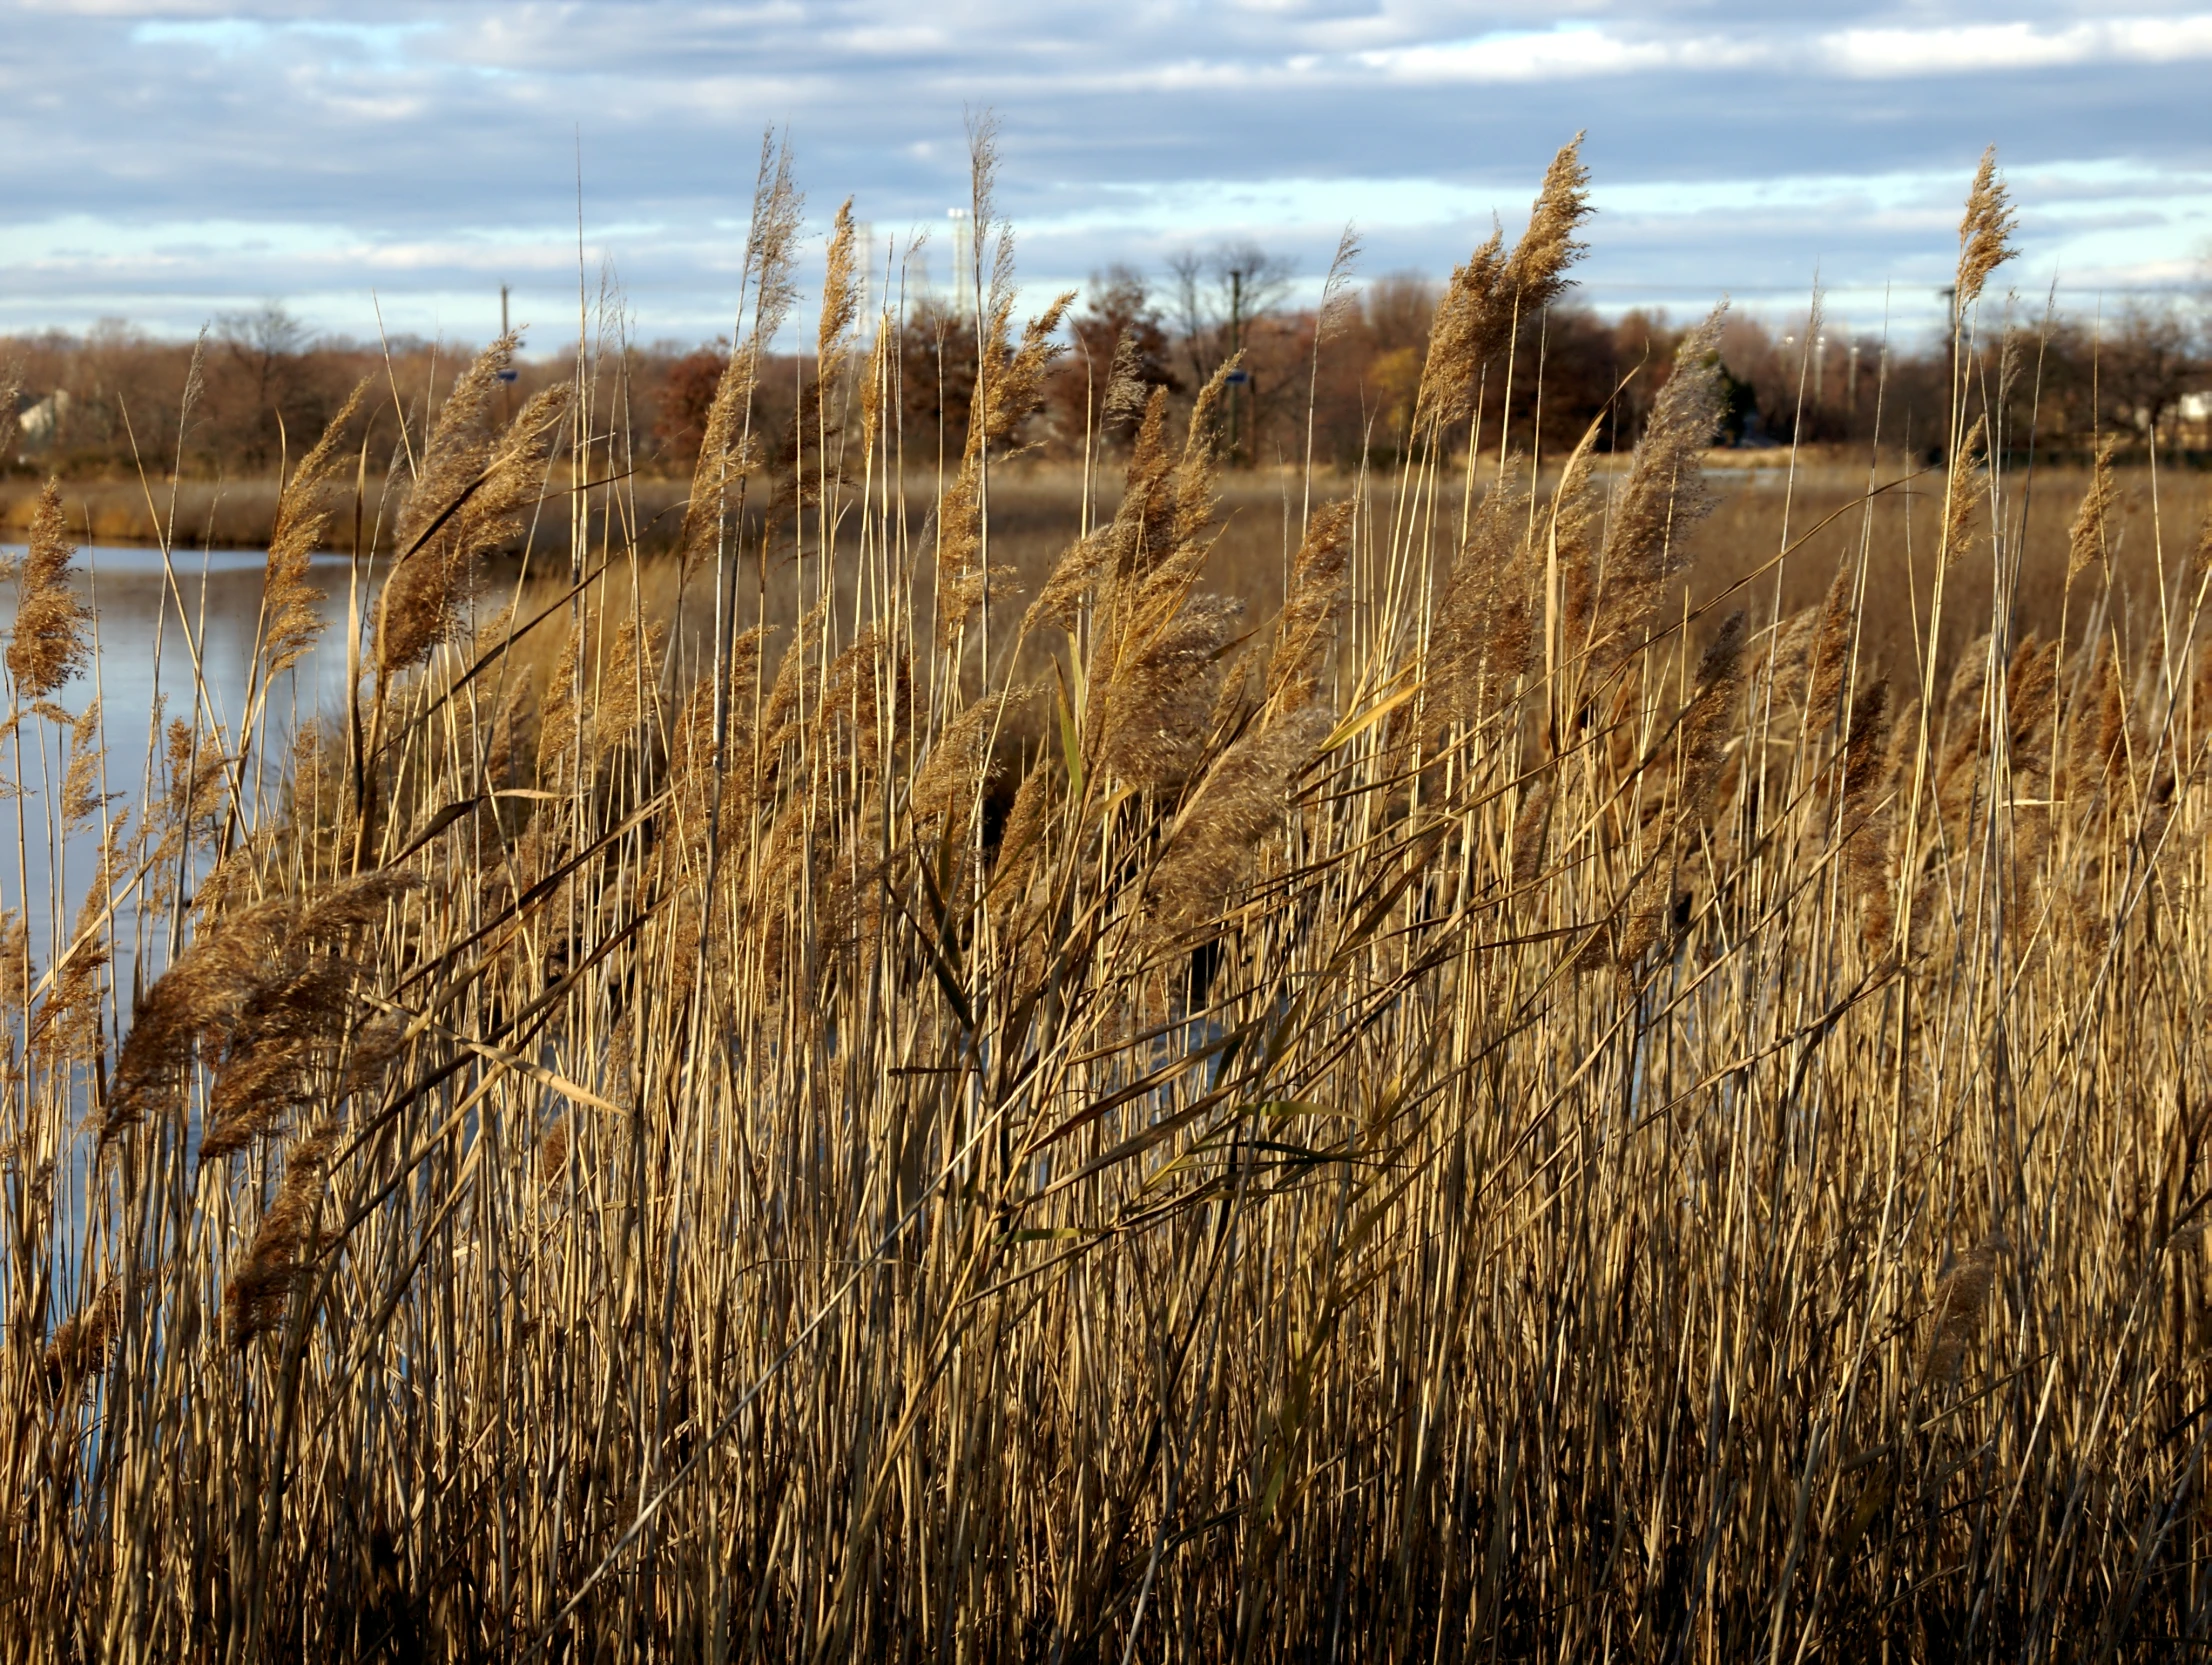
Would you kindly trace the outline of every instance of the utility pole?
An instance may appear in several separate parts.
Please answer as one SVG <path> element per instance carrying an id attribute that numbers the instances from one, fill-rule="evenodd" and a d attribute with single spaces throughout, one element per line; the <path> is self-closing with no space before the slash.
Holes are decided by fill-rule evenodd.
<path id="1" fill-rule="evenodd" d="M 512 390 L 515 374 L 511 368 L 501 374 L 502 422 L 512 422 Z M 503 283 L 500 287 L 500 335 L 503 340 L 510 332 L 510 286 Z"/>
<path id="2" fill-rule="evenodd" d="M 1946 304 L 1946 334 L 1949 375 L 1947 398 L 1954 413 L 1959 403 L 1959 345 L 1960 311 L 1956 285 L 1948 285 L 1937 291 Z M 1950 441 L 1955 442 L 1958 436 L 1955 432 L 1950 435 Z M 1945 453 L 1948 457 L 1949 445 L 1947 441 Z"/>
<path id="3" fill-rule="evenodd" d="M 1242 337 L 1243 271 L 1232 265 L 1229 275 L 1231 282 L 1231 330 L 1230 351 L 1232 356 L 1242 351 Z M 1230 448 L 1232 455 L 1241 455 L 1242 421 L 1241 389 L 1232 385 L 1230 411 Z"/>

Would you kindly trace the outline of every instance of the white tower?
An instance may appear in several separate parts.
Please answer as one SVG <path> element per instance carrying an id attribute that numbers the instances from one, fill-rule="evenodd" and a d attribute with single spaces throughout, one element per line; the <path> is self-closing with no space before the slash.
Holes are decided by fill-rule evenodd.
<path id="1" fill-rule="evenodd" d="M 969 209 L 956 207 L 948 209 L 947 216 L 952 224 L 952 260 L 951 289 L 954 313 L 972 319 L 975 303 L 974 289 L 976 278 L 974 267 L 973 227 Z"/>

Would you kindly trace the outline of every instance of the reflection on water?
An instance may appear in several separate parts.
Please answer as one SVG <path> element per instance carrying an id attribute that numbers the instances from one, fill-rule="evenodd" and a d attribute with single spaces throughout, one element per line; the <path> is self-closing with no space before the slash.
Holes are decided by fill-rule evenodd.
<path id="1" fill-rule="evenodd" d="M 201 731 L 211 719 L 233 740 L 244 711 L 262 597 L 264 555 L 249 550 L 180 554 L 167 570 L 157 549 L 83 548 L 76 559 L 78 593 L 94 607 L 97 653 L 92 665 L 59 692 L 54 702 L 75 715 L 98 696 L 106 729 L 105 791 L 135 815 L 143 794 L 156 698 L 165 696 L 166 716 L 191 720 L 198 700 Z M 41 967 L 51 962 L 54 926 L 47 907 L 58 798 L 67 758 L 58 724 L 32 716 L 18 728 L 24 863 L 0 862 L 0 904 L 29 910 L 34 957 Z M 343 557 L 316 560 L 310 581 L 329 594 L 320 609 L 331 629 L 320 646 L 270 688 L 257 754 L 270 761 L 284 758 L 295 730 L 321 710 L 341 709 L 345 683 L 344 625 L 349 564 Z M 73 911 L 97 865 L 97 832 L 71 837 L 62 852 L 66 907 Z M 17 586 L 0 583 L 0 632 L 13 628 Z M 119 960 L 126 960 L 135 934 L 128 918 L 118 921 Z M 0 769 L 15 774 L 18 754 L 12 745 L 0 758 Z M 118 964 L 120 986 L 129 988 L 130 970 Z M 274 783 L 273 764 L 261 771 L 264 786 Z M 194 657 L 205 694 L 195 693 Z M 22 554 L 21 546 L 0 546 L 10 557 Z"/>

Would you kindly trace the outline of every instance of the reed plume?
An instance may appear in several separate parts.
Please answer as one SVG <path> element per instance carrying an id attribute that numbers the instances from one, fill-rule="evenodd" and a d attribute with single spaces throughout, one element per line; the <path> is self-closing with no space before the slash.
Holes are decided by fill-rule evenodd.
<path id="1" fill-rule="evenodd" d="M 2107 640 L 2098 644 L 2088 680 L 2069 718 L 2064 768 L 2066 797 L 2077 819 L 2089 817 L 2108 807 L 2109 788 L 2124 757 L 2126 737 L 2125 702 L 2114 645 Z"/>
<path id="2" fill-rule="evenodd" d="M 1960 229 L 1955 300 L 1956 313 L 1961 318 L 1980 296 L 1992 271 L 2016 253 L 2010 239 L 2016 227 L 2016 216 L 1996 169 L 1995 146 L 1988 147 L 1983 154 L 1970 190 Z"/>
<path id="3" fill-rule="evenodd" d="M 827 247 L 824 279 L 817 333 L 816 374 L 819 384 L 827 388 L 838 379 L 848 348 L 848 338 L 858 312 L 857 228 L 852 218 L 852 199 L 848 197 L 837 210 Z"/>
<path id="4" fill-rule="evenodd" d="M 1061 781 L 1050 763 L 1040 762 L 1025 774 L 1010 806 L 997 851 L 993 855 L 993 886 L 1009 880 L 1018 872 L 1024 875 L 1033 870 L 1042 852 L 1040 847 L 1047 836 Z"/>
<path id="5" fill-rule="evenodd" d="M 106 1371 L 119 1336 L 123 1315 L 124 1286 L 119 1279 L 107 1279 L 77 1313 L 57 1325 L 44 1353 L 44 1368 L 51 1388 L 57 1392 L 67 1392 L 85 1380 Z"/>
<path id="6" fill-rule="evenodd" d="M 94 698 L 71 723 L 68 766 L 60 796 L 61 821 L 65 830 L 76 831 L 88 826 L 106 800 L 100 789 L 105 750 L 100 744 L 100 701 Z"/>
<path id="7" fill-rule="evenodd" d="M 1223 661 L 1244 614 L 1240 603 L 1217 596 L 1191 597 L 1158 622 L 1137 629 L 1103 696 L 1099 760 L 1115 775 L 1132 786 L 1162 788 L 1184 780 L 1200 758 L 1219 689 Z"/>
<path id="8" fill-rule="evenodd" d="M 1718 418 L 1719 339 L 1726 306 L 1719 307 L 1681 340 L 1671 373 L 1657 395 L 1645 431 L 1635 447 L 1626 479 L 1613 494 L 1593 581 L 1598 595 L 1581 649 L 1596 666 L 1604 666 L 1632 647 L 1649 624 L 1666 586 L 1689 564 L 1688 529 L 1711 509 L 1712 498 L 1702 478 L 1701 459 L 1714 434 Z"/>
<path id="9" fill-rule="evenodd" d="M 1844 561 L 1839 567 L 1814 619 L 1807 654 L 1807 731 L 1817 733 L 1831 728 L 1844 713 L 1843 698 L 1851 668 L 1855 626 L 1852 565 Z"/>
<path id="10" fill-rule="evenodd" d="M 979 356 L 983 365 L 968 418 L 967 439 L 960 471 L 938 504 L 937 578 L 937 642 L 942 652 L 978 619 L 989 602 L 983 557 L 982 511 L 985 467 L 993 445 L 1005 447 L 1038 404 L 1044 373 L 1064 349 L 1053 338 L 1075 293 L 1064 292 L 1026 325 L 1019 346 L 1010 345 L 1012 293 L 997 297 L 984 327 Z"/>
<path id="11" fill-rule="evenodd" d="M 20 911 L 0 909 L 0 1009 L 18 1019 L 27 1013 L 36 971 L 30 952 L 27 917 Z M 12 1049 L 13 1037 L 11 1033 L 8 1038 Z"/>
<path id="12" fill-rule="evenodd" d="M 1939 559 L 1956 556 L 1964 547 L 1975 511 L 1981 504 L 1988 482 L 1988 460 L 1985 453 L 1987 429 L 1985 416 L 1977 414 L 1953 456 L 1946 484 L 1945 513 L 1938 550 Z"/>
<path id="13" fill-rule="evenodd" d="M 356 386 L 282 490 L 273 525 L 265 569 L 261 650 L 267 677 L 272 679 L 295 665 L 324 632 L 319 606 L 327 595 L 307 582 L 312 557 L 325 543 L 332 511 L 328 498 L 343 462 L 340 444 L 362 408 L 374 383 L 367 377 Z"/>
<path id="14" fill-rule="evenodd" d="M 1509 884 L 1512 891 L 1524 891 L 1540 883 L 1554 798 L 1552 778 L 1547 775 L 1532 782 L 1524 792 L 1512 826 L 1509 850 Z"/>
<path id="15" fill-rule="evenodd" d="M 1354 507 L 1349 501 L 1326 505 L 1312 516 L 1293 565 L 1289 590 L 1277 622 L 1267 670 L 1265 704 L 1272 711 L 1287 712 L 1310 703 L 1318 694 L 1322 662 L 1328 645 L 1325 639 L 1333 627 L 1344 597 Z"/>
<path id="16" fill-rule="evenodd" d="M 1682 720 L 1677 815 L 1686 819 L 1702 819 L 1711 812 L 1730 732 L 1732 708 L 1743 690 L 1743 650 L 1748 631 L 1748 616 L 1740 609 L 1724 620 L 1702 654 L 1696 673 L 1695 689 Z"/>
<path id="17" fill-rule="evenodd" d="M 1892 816 L 1882 794 L 1895 775 L 1895 761 L 1890 752 L 1891 720 L 1889 683 L 1878 679 L 1863 685 L 1852 703 L 1845 742 L 1843 782 L 1839 815 L 1845 888 L 1861 904 L 1864 939 L 1871 954 L 1887 954 L 1895 928 L 1895 876 L 1891 863 Z"/>
<path id="18" fill-rule="evenodd" d="M 1922 1368 L 1923 1382 L 1946 1383 L 1955 1375 L 1981 1321 L 1995 1281 L 2001 1255 L 2011 1247 L 2002 1234 L 1992 1233 L 1954 1260 L 1940 1276 Z"/>
<path id="19" fill-rule="evenodd" d="M 1100 403 L 1100 427 L 1105 432 L 1125 431 L 1143 418 L 1152 391 L 1143 374 L 1144 366 L 1143 352 L 1133 331 L 1125 330 L 1117 336 L 1104 391 Z"/>
<path id="20" fill-rule="evenodd" d="M 1159 422 L 1163 403 L 1157 392 L 1132 450 L 1123 500 L 1112 528 L 1105 614 L 1094 656 L 1103 670 L 1086 747 L 1105 768 L 1132 786 L 1158 788 L 1180 783 L 1199 765 L 1223 686 L 1223 663 L 1234 643 L 1243 608 L 1232 599 L 1194 592 L 1210 543 L 1220 458 L 1213 417 L 1235 360 L 1222 365 L 1198 395 L 1181 455 L 1171 463 Z"/>
<path id="21" fill-rule="evenodd" d="M 2093 460 L 2090 484 L 2082 499 L 2069 531 L 2065 583 L 2070 587 L 2082 573 L 2103 563 L 2107 555 L 2107 525 L 2118 496 L 2112 465 L 2118 442 L 2116 436 L 2109 436 L 2099 442 Z"/>
<path id="22" fill-rule="evenodd" d="M 365 961 L 344 950 L 348 935 L 380 922 L 391 902 L 416 882 L 405 874 L 375 871 L 335 883 L 312 897 L 277 896 L 213 921 L 146 994 L 121 1045 L 102 1127 L 102 1145 L 176 1102 L 185 1069 L 200 1055 L 212 1066 L 207 1123 L 198 1154 L 203 1165 L 233 1153 L 311 1100 L 317 1075 L 357 1011 L 349 992 Z"/>
<path id="23" fill-rule="evenodd" d="M 991 733 L 1002 717 L 1000 699 L 992 695 L 973 701 L 939 733 L 913 783 L 909 804 L 924 845 L 959 838 L 993 769 L 989 748 Z"/>
<path id="24" fill-rule="evenodd" d="M 1287 812 L 1291 784 L 1330 729 L 1330 715 L 1318 706 L 1308 705 L 1256 724 L 1228 748 L 1200 780 L 1171 833 L 1152 888 L 1154 934 L 1162 940 L 1182 939 L 1203 924 L 1248 872 L 1265 837 Z"/>
<path id="25" fill-rule="evenodd" d="M 567 414 L 572 390 L 564 383 L 534 394 L 503 433 L 495 433 L 493 417 L 500 377 L 512 362 L 518 339 L 511 332 L 479 357 L 452 387 L 423 451 L 421 469 L 398 519 L 396 537 L 401 551 L 379 597 L 375 667 L 381 684 L 424 661 L 437 645 L 456 636 L 479 584 L 483 557 L 521 530 L 520 511 L 537 499 L 554 433 Z"/>
<path id="26" fill-rule="evenodd" d="M 1549 305 L 1567 288 L 1566 272 L 1587 250 L 1576 234 L 1593 212 L 1589 202 L 1589 172 L 1579 156 L 1584 134 L 1578 133 L 1552 160 L 1532 210 L 1529 224 L 1499 274 L 1498 288 L 1524 317 Z"/>
<path id="27" fill-rule="evenodd" d="M 283 1177 L 275 1197 L 260 1222 L 245 1257 L 235 1269 L 222 1294 L 225 1326 L 231 1344 L 242 1351 L 281 1322 L 285 1305 L 308 1268 L 324 1185 L 325 1167 L 336 1144 L 336 1130 L 326 1124 L 296 1138 L 286 1152 Z"/>
<path id="28" fill-rule="evenodd" d="M 1526 535 L 1533 518 L 1517 459 L 1510 458 L 1500 480 L 1485 493 L 1471 518 L 1469 529 L 1446 578 L 1435 615 L 1434 644 L 1435 677 L 1443 709 L 1452 720 L 1469 723 L 1494 708 L 1498 695 L 1529 670 L 1538 640 L 1537 592 L 1542 556 L 1538 541 Z"/>
<path id="29" fill-rule="evenodd" d="M 19 594 L 14 629 L 4 658 L 19 701 L 46 700 L 83 669 L 91 652 L 85 634 L 92 613 L 76 596 L 69 579 L 75 548 L 67 533 L 58 480 L 49 479 L 38 500 L 19 577 Z"/>
<path id="30" fill-rule="evenodd" d="M 752 414 L 765 354 L 795 300 L 793 277 L 794 246 L 801 226 L 804 199 L 793 183 L 789 149 L 771 130 L 763 138 L 744 256 L 744 276 L 753 293 L 752 328 L 727 359 L 707 415 L 679 541 L 685 574 L 714 552 L 735 490 L 757 458 Z"/>
<path id="31" fill-rule="evenodd" d="M 1743 648 L 1748 632 L 1746 613 L 1738 609 L 1723 622 L 1701 656 L 1692 690 L 1674 726 L 1672 791 L 1656 801 L 1641 862 L 1604 930 L 1591 933 L 1577 961 L 1577 969 L 1590 972 L 1609 964 L 1625 979 L 1631 979 L 1671 925 L 1678 930 L 1687 923 L 1689 896 L 1683 882 L 1684 844 L 1696 836 L 1712 813 L 1726 765 L 1731 716 L 1743 692 Z"/>
<path id="32" fill-rule="evenodd" d="M 1415 426 L 1443 427 L 1464 420 L 1472 413 L 1482 370 L 1499 347 L 1510 321 L 1510 302 L 1500 303 L 1499 282 L 1505 266 L 1501 230 L 1496 230 L 1453 273 L 1437 303 L 1416 395 Z"/>
<path id="33" fill-rule="evenodd" d="M 1111 564 L 1115 543 L 1114 526 L 1110 523 L 1072 541 L 1055 563 L 1024 617 L 1025 635 L 1047 624 L 1072 629 Z"/>

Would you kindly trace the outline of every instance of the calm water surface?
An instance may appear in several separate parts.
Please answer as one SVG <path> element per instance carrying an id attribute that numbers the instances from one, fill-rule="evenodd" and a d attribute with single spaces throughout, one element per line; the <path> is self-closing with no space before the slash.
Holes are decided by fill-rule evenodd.
<path id="1" fill-rule="evenodd" d="M 135 814 L 143 792 L 154 703 L 166 695 L 165 717 L 191 719 L 194 699 L 193 649 L 196 643 L 207 694 L 201 729 L 210 713 L 232 737 L 244 712 L 252 650 L 260 612 L 265 555 L 253 550 L 178 554 L 166 572 L 159 550 L 88 546 L 76 557 L 76 590 L 94 609 L 97 653 L 88 668 L 58 693 L 54 702 L 76 715 L 97 696 L 102 702 L 106 744 L 106 790 Z M 57 852 L 51 820 L 67 759 L 56 724 L 32 717 L 19 730 L 25 863 L 5 859 L 6 836 L 0 833 L 0 906 L 29 909 L 35 961 L 50 964 L 55 925 L 47 905 L 52 860 L 62 859 L 66 907 L 72 914 L 97 864 L 97 837 L 78 835 Z M 296 728 L 322 711 L 342 709 L 345 681 L 346 558 L 317 559 L 310 581 L 329 594 L 319 609 L 330 627 L 320 645 L 272 687 L 256 753 L 268 761 L 284 759 Z M 0 584 L 0 633 L 12 629 L 17 596 L 14 584 Z M 127 988 L 131 922 L 124 921 L 118 969 Z M 274 763 L 262 770 L 264 785 L 274 785 Z M 0 768 L 16 768 L 11 746 Z M 22 546 L 0 545 L 12 557 Z"/>

